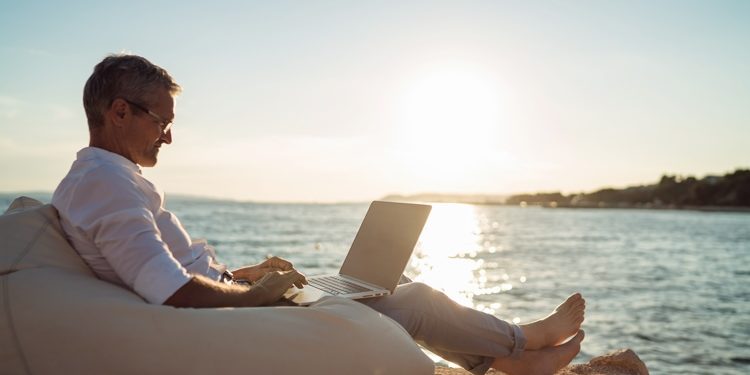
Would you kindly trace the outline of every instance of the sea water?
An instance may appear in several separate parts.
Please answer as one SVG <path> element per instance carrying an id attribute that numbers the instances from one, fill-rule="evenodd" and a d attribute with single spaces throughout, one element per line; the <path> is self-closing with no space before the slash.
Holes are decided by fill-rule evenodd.
<path id="1" fill-rule="evenodd" d="M 545 315 L 570 294 L 580 291 L 587 300 L 586 319 L 582 327 L 587 332 L 580 355 L 573 362 L 584 362 L 597 355 L 621 348 L 632 348 L 655 374 L 750 374 L 750 214 L 683 211 L 584 209 L 553 209 L 447 204 L 435 205 L 405 274 L 438 288 L 461 303 L 495 315 L 504 320 L 523 323 Z M 205 238 L 217 248 L 219 259 L 231 267 L 255 263 L 274 254 L 290 260 L 307 275 L 337 271 L 367 209 L 367 204 L 271 204 L 167 197 L 167 208 L 176 213 L 193 238 Z M 7 206 L 9 195 L 0 200 Z"/>

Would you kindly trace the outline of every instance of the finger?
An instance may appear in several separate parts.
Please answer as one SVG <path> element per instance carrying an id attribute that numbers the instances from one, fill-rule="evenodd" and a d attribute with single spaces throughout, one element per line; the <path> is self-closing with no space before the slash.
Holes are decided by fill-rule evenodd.
<path id="1" fill-rule="evenodd" d="M 307 283 L 305 274 L 304 274 L 300 271 L 294 268 L 291 268 L 291 269 L 287 271 L 293 271 L 297 274 L 301 276 L 305 281 L 305 283 Z"/>
<path id="2" fill-rule="evenodd" d="M 301 289 L 304 285 L 303 281 L 305 279 L 301 277 L 299 277 L 294 280 L 294 286 Z"/>
<path id="3" fill-rule="evenodd" d="M 293 269 L 289 270 L 281 271 L 278 271 L 285 276 L 290 280 L 297 280 L 301 275 L 299 272 Z"/>
<path id="4" fill-rule="evenodd" d="M 275 256 L 268 260 L 270 261 L 276 266 L 285 270 L 289 270 L 293 269 L 293 264 L 289 261 L 285 259 Z"/>
<path id="5" fill-rule="evenodd" d="M 293 271 L 276 271 L 275 274 L 279 275 L 275 279 L 275 285 L 285 290 L 291 287 L 297 281 L 298 277 Z"/>
<path id="6" fill-rule="evenodd" d="M 267 267 L 271 266 L 274 261 L 273 262 L 273 257 L 270 257 L 270 256 L 265 259 L 267 260 L 265 260 L 259 264 L 262 267 Z"/>
<path id="7" fill-rule="evenodd" d="M 308 282 L 305 275 L 299 272 L 297 272 L 298 276 L 297 281 L 296 279 L 295 284 L 298 288 L 302 288 L 304 284 L 305 285 L 309 283 Z"/>
<path id="8" fill-rule="evenodd" d="M 306 282 L 304 275 L 293 269 L 289 271 L 285 271 L 285 275 L 287 276 L 290 281 L 296 285 L 297 283 L 301 283 L 304 281 Z"/>
<path id="9" fill-rule="evenodd" d="M 275 264 L 276 268 L 277 267 L 284 270 L 292 270 L 294 269 L 292 263 L 291 263 L 287 261 L 280 261 Z"/>

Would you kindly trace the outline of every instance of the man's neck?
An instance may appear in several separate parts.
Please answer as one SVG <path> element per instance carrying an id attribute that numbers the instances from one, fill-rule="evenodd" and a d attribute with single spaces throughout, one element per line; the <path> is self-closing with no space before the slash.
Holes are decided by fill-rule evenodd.
<path id="1" fill-rule="evenodd" d="M 135 163 L 125 151 L 121 144 L 115 140 L 118 138 L 112 134 L 104 127 L 90 131 L 90 137 L 89 146 L 99 148 L 119 155 Z"/>

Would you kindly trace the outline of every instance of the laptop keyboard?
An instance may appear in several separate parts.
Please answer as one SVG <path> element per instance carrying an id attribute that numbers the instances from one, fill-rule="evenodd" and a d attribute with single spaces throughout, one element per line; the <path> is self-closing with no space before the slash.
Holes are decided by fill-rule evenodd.
<path id="1" fill-rule="evenodd" d="M 317 288 L 333 295 L 337 295 L 355 293 L 363 292 L 371 290 L 346 280 L 336 275 L 329 276 L 321 276 L 308 279 L 309 284 Z"/>

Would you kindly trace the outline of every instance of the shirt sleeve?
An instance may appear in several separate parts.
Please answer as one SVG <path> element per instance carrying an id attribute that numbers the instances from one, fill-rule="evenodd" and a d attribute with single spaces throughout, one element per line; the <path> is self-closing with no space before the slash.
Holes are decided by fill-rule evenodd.
<path id="1" fill-rule="evenodd" d="M 72 223 L 88 236 L 123 282 L 150 303 L 161 304 L 192 278 L 174 257 L 162 239 L 152 211 L 160 206 L 160 201 L 156 192 L 145 191 L 133 178 L 118 171 L 113 171 L 103 168 L 97 168 L 86 175 L 80 182 L 76 189 L 72 204 L 81 208 L 71 215 L 70 219 Z"/>

